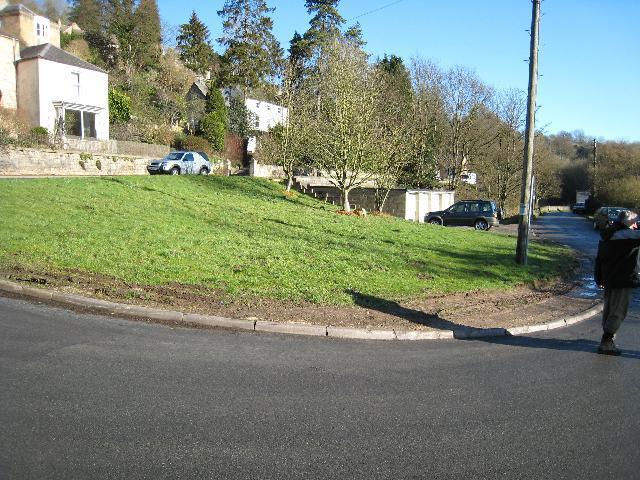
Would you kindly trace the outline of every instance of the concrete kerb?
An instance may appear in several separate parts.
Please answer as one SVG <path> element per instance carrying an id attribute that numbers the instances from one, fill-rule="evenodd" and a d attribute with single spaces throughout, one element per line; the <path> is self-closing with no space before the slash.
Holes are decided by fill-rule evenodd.
<path id="1" fill-rule="evenodd" d="M 0 280 L 0 291 L 28 296 L 32 298 L 102 310 L 115 314 L 192 325 L 265 332 L 350 339 L 415 341 L 420 340 L 461 339 L 469 339 L 496 336 L 514 336 L 559 328 L 581 322 L 601 312 L 604 306 L 600 303 L 580 313 L 545 324 L 530 325 L 508 328 L 491 328 L 485 329 L 469 327 L 452 330 L 424 331 L 398 330 L 387 330 L 328 326 L 289 322 L 272 322 L 255 319 L 232 319 L 223 317 L 180 312 L 118 303 L 71 294 L 24 286 L 4 280 Z"/>

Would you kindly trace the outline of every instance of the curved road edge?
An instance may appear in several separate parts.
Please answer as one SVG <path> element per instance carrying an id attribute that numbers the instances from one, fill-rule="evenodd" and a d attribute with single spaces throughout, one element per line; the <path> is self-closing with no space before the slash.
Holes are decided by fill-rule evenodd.
<path id="1" fill-rule="evenodd" d="M 328 337 L 349 339 L 384 340 L 401 340 L 406 341 L 452 339 L 468 339 L 499 336 L 514 336 L 551 330 L 575 324 L 599 314 L 603 308 L 602 302 L 580 313 L 546 323 L 507 328 L 490 328 L 486 329 L 460 326 L 460 329 L 431 331 L 393 330 L 339 327 L 287 322 L 272 322 L 255 319 L 233 319 L 223 317 L 157 309 L 148 307 L 118 303 L 39 288 L 28 287 L 4 280 L 0 280 L 0 291 L 70 306 L 78 306 L 110 314 L 133 318 L 142 318 L 165 322 L 170 322 L 188 327 L 193 326 L 221 328 L 262 332 Z"/>

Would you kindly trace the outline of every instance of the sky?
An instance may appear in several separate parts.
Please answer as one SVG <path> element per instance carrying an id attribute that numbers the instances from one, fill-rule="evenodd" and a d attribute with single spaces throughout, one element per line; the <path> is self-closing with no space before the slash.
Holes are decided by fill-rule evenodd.
<path id="1" fill-rule="evenodd" d="M 580 130 L 588 136 L 604 140 L 640 141 L 640 31 L 637 27 L 640 11 L 640 0 L 543 0 L 540 34 L 539 73 L 536 126 L 547 134 Z M 528 84 L 529 33 L 532 5 L 530 0 L 454 0 L 341 0 L 338 7 L 348 26 L 358 21 L 361 25 L 368 52 L 374 60 L 387 54 L 400 55 L 408 66 L 415 57 L 432 60 L 443 68 L 461 64 L 475 71 L 484 82 L 498 90 L 514 88 L 526 91 Z M 217 14 L 224 4 L 224 0 L 158 0 L 162 20 L 174 26 L 187 22 L 193 9 L 208 27 L 215 50 L 221 53 L 221 46 L 215 41 L 221 34 L 221 19 Z M 267 4 L 276 9 L 272 14 L 275 35 L 286 50 L 295 31 L 302 34 L 308 28 L 309 16 L 302 0 L 267 0 Z"/>

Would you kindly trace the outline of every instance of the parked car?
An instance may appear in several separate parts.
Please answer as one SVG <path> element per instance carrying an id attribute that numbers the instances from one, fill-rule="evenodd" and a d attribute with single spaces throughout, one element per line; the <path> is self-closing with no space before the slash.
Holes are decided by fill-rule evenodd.
<path id="1" fill-rule="evenodd" d="M 613 223 L 617 218 L 620 213 L 629 209 L 622 207 L 613 207 L 605 206 L 600 208 L 594 213 L 593 220 L 593 228 L 596 230 L 603 230 L 609 225 Z"/>
<path id="2" fill-rule="evenodd" d="M 147 166 L 147 170 L 151 175 L 158 174 L 169 174 L 173 175 L 188 174 L 208 175 L 212 169 L 208 156 L 204 152 L 186 151 L 175 151 L 170 153 L 161 160 L 152 160 Z"/>
<path id="3" fill-rule="evenodd" d="M 426 222 L 436 225 L 451 226 L 472 226 L 477 230 L 488 230 L 493 226 L 498 226 L 499 222 L 502 218 L 502 212 L 497 207 L 494 201 L 484 200 L 463 200 L 455 203 L 445 210 L 432 212 L 426 215 Z"/>
<path id="4" fill-rule="evenodd" d="M 584 214 L 586 213 L 586 209 L 585 202 L 578 202 L 572 205 L 571 204 L 571 209 L 574 214 Z"/>

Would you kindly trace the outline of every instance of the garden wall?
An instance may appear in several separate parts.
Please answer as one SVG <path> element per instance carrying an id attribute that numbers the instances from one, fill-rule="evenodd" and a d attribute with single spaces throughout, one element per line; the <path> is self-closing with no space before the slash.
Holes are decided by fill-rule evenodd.
<path id="1" fill-rule="evenodd" d="M 67 137 L 68 150 L 76 150 L 84 152 L 93 153 L 123 155 L 133 156 L 137 157 L 162 158 L 170 152 L 170 148 L 165 145 L 149 144 L 137 142 L 118 140 L 110 140 L 106 141 L 81 139 L 82 138 Z"/>
<path id="2" fill-rule="evenodd" d="M 81 152 L 74 152 L 62 150 L 50 150 L 26 148 L 17 149 L 11 148 L 0 149 L 0 176 L 66 176 L 99 175 L 147 175 L 146 166 L 150 158 L 134 156 L 114 155 Z"/>
<path id="3" fill-rule="evenodd" d="M 259 163 L 253 158 L 250 163 L 249 174 L 251 176 L 265 178 L 280 179 L 285 177 L 284 169 L 280 166 L 270 165 L 264 165 Z"/>

